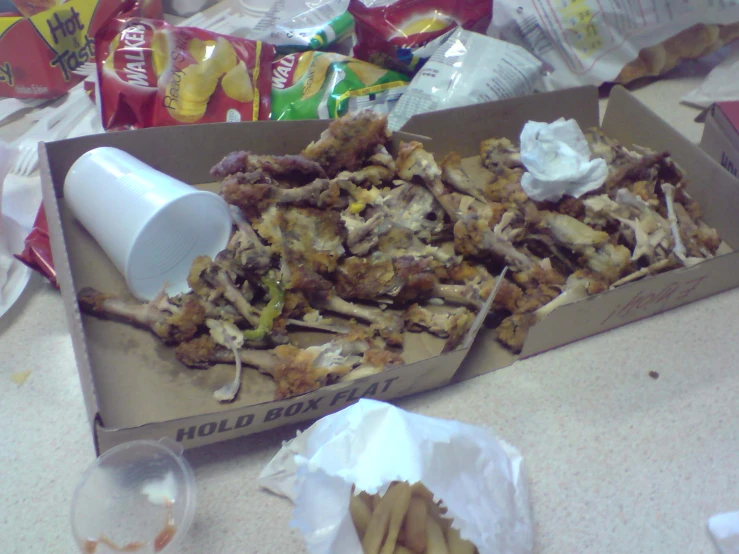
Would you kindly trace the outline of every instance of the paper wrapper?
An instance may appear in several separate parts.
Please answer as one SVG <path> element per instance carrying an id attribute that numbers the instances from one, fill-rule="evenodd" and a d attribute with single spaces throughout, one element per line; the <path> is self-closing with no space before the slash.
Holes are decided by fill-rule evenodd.
<path id="1" fill-rule="evenodd" d="M 410 413 L 383 402 L 362 399 L 357 404 L 323 418 L 285 445 L 259 475 L 260 484 L 268 490 L 291 499 L 295 504 L 293 525 L 301 531 L 311 554 L 362 554 L 362 548 L 349 513 L 351 488 L 371 494 L 384 493 L 393 481 L 422 482 L 446 508 L 461 536 L 475 544 L 481 554 L 524 554 L 532 551 L 532 527 L 527 488 L 520 453 L 485 429 L 455 421 L 436 419 Z"/>
<path id="2" fill-rule="evenodd" d="M 3 289 L 8 279 L 11 264 L 13 260 L 8 247 L 7 236 L 7 230 L 3 228 L 2 205 L 3 185 L 8 172 L 16 156 L 16 151 L 14 147 L 4 141 L 0 141 L 0 303 L 3 299 Z"/>
<path id="3" fill-rule="evenodd" d="M 666 0 L 658 2 L 626 2 L 619 0 L 586 0 L 555 2 L 544 0 L 495 0 L 492 21 L 487 34 L 524 47 L 543 62 L 549 73 L 544 80 L 546 90 L 559 90 L 582 85 L 599 85 L 606 82 L 628 83 L 640 78 L 663 75 L 683 61 L 697 59 L 716 51 L 739 37 L 739 5 L 735 2 L 697 2 L 682 0 Z"/>

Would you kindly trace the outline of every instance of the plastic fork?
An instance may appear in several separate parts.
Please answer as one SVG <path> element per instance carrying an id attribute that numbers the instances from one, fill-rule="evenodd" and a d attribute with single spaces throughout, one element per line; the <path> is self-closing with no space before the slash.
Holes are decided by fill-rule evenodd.
<path id="1" fill-rule="evenodd" d="M 19 112 L 29 109 L 38 107 L 44 103 L 50 101 L 46 99 L 26 99 L 4 98 L 0 100 L 0 122 L 1 122 Z"/>
<path id="2" fill-rule="evenodd" d="M 206 30 L 212 30 L 213 26 L 222 22 L 236 15 L 229 9 L 225 9 L 225 10 L 208 17 L 200 13 L 196 14 L 192 17 L 181 22 L 178 26 L 197 27 Z"/>
<path id="3" fill-rule="evenodd" d="M 71 97 L 64 104 L 43 117 L 26 133 L 13 143 L 18 153 L 14 164 L 10 171 L 11 175 L 26 176 L 31 174 L 37 169 L 39 160 L 38 155 L 38 142 L 43 141 L 53 141 L 65 137 L 78 123 L 81 116 L 87 111 L 93 109 L 94 104 Z"/>

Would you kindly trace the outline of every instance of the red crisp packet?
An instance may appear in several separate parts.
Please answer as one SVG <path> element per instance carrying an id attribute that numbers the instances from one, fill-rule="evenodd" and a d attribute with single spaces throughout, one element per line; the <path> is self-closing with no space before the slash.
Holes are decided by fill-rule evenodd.
<path id="1" fill-rule="evenodd" d="M 25 247 L 21 254 L 15 255 L 15 257 L 29 267 L 45 276 L 55 288 L 59 288 L 54 267 L 51 249 L 47 222 L 43 206 L 41 206 L 38 212 L 33 229 L 25 241 Z"/>
<path id="2" fill-rule="evenodd" d="M 19 14 L 0 15 L 0 95 L 19 98 L 54 98 L 62 95 L 83 79 L 76 71 L 86 63 L 94 61 L 94 37 L 96 32 L 103 27 L 115 16 L 133 7 L 134 2 L 130 0 L 69 0 L 65 2 L 18 2 L 20 11 L 29 14 L 27 18 Z"/>
<path id="3" fill-rule="evenodd" d="M 105 129 L 140 128 L 195 123 L 250 121 L 270 118 L 271 68 L 275 48 L 262 42 L 221 35 L 201 29 L 171 26 L 164 21 L 134 18 L 126 21 L 116 21 L 96 38 L 97 63 L 103 125 Z"/>
<path id="4" fill-rule="evenodd" d="M 354 57 L 386 68 L 411 74 L 415 73 L 433 52 L 434 48 L 423 48 L 433 41 L 445 35 L 458 26 L 484 34 L 492 18 L 493 0 L 350 0 L 349 10 L 355 19 L 356 44 L 353 51 Z"/>

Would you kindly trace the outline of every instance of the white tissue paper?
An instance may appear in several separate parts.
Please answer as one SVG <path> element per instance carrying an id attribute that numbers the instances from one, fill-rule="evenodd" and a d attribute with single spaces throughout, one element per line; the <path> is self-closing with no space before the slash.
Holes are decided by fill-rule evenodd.
<path id="1" fill-rule="evenodd" d="M 739 72 L 739 43 L 731 46 L 731 50 L 727 57 L 712 69 L 700 85 L 682 98 L 681 102 L 703 108 L 707 108 L 716 102 L 735 101 L 739 100 L 739 83 L 737 79 Z"/>
<path id="2" fill-rule="evenodd" d="M 528 554 L 533 548 L 532 526 L 527 488 L 520 453 L 485 429 L 455 421 L 437 419 L 410 413 L 383 402 L 363 399 L 352 406 L 323 418 L 283 447 L 259 475 L 259 482 L 266 489 L 291 499 L 295 504 L 293 525 L 300 530 L 311 554 L 362 554 L 362 548 L 349 513 L 349 503 L 352 485 L 359 491 L 383 494 L 393 481 L 422 482 L 447 509 L 462 537 L 474 543 L 480 554 Z"/>
<path id="3" fill-rule="evenodd" d="M 576 121 L 561 118 L 551 124 L 529 121 L 524 127 L 520 136 L 520 148 L 521 160 L 527 171 L 522 177 L 521 185 L 528 197 L 536 201 L 556 201 L 566 195 L 577 198 L 602 186 L 608 175 L 607 163 L 601 158 L 591 159 L 591 152 L 585 136 Z"/>
<path id="4" fill-rule="evenodd" d="M 8 280 L 10 267 L 14 260 L 8 247 L 7 231 L 4 227 L 2 213 L 2 206 L 3 184 L 13 161 L 14 161 L 16 152 L 14 148 L 4 141 L 0 141 L 0 303 L 2 303 L 5 297 L 3 290 Z"/>
<path id="5" fill-rule="evenodd" d="M 727 513 L 721 513 L 713 516 L 709 519 L 708 526 L 709 530 L 718 549 L 721 554 L 739 554 L 739 512 L 731 512 Z"/>

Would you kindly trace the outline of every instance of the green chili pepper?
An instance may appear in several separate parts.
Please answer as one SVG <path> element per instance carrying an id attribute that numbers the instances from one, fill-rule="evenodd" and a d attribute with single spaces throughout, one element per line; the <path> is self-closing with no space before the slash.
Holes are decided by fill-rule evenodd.
<path id="1" fill-rule="evenodd" d="M 284 304 L 284 291 L 278 282 L 270 278 L 265 277 L 262 282 L 267 288 L 270 295 L 270 299 L 267 305 L 260 314 L 259 324 L 256 329 L 243 331 L 245 340 L 261 340 L 268 333 L 272 330 L 274 320 L 281 314 Z"/>

